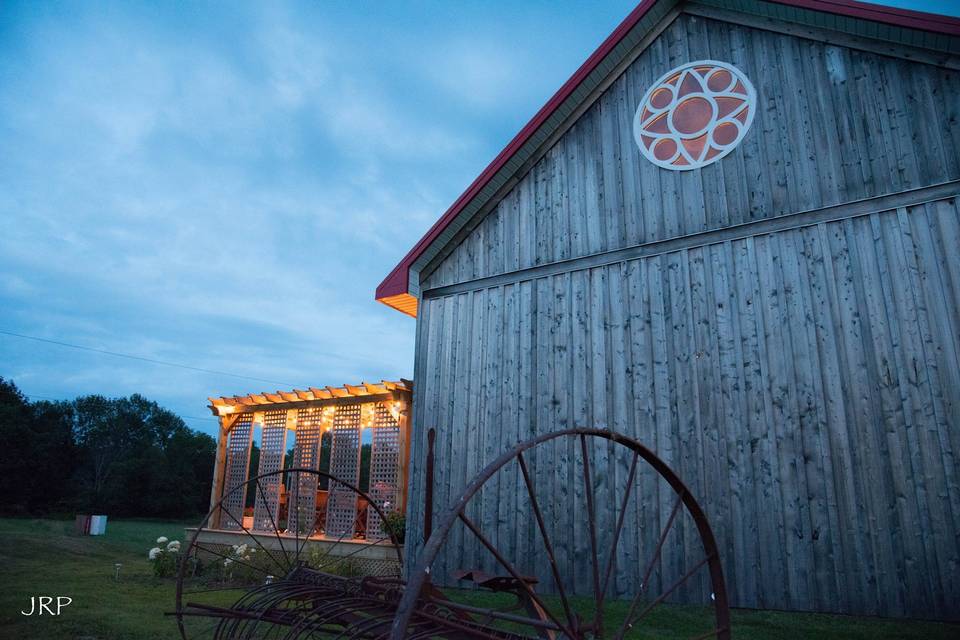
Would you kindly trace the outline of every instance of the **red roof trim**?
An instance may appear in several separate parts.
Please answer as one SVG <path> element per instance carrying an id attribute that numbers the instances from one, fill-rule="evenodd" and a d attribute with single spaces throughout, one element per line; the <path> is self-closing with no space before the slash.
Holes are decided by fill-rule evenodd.
<path id="1" fill-rule="evenodd" d="M 408 292 L 408 269 L 427 247 L 506 163 L 601 61 L 607 55 L 658 0 L 643 0 L 599 47 L 564 84 L 483 171 L 466 190 L 428 231 L 378 287 L 376 293 L 377 299 Z"/>
<path id="2" fill-rule="evenodd" d="M 643 0 L 577 70 L 483 171 L 454 203 L 414 246 L 376 289 L 376 300 L 408 293 L 409 268 L 460 212 L 527 141 L 537 130 L 659 0 Z M 848 0 L 767 0 L 775 3 L 889 24 L 902 27 L 956 36 L 960 36 L 960 19 L 951 17 Z"/>

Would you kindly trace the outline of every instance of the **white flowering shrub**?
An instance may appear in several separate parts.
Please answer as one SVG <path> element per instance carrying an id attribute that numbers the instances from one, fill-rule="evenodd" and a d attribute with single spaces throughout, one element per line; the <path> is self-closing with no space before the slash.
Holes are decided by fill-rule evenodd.
<path id="1" fill-rule="evenodd" d="M 266 553 L 254 546 L 245 543 L 231 546 L 228 553 L 228 557 L 221 559 L 221 579 L 227 581 L 250 583 L 262 582 L 267 574 L 271 573 L 271 564 L 275 562 Z"/>
<path id="2" fill-rule="evenodd" d="M 148 551 L 148 558 L 153 565 L 155 575 L 158 577 L 167 577 L 175 575 L 177 572 L 180 555 L 181 543 L 176 540 L 170 541 L 164 536 L 160 536 L 156 541 L 157 545 Z"/>

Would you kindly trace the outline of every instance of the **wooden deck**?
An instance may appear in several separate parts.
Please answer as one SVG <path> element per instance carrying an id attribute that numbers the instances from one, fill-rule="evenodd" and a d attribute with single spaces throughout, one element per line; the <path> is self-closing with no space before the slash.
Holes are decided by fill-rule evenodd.
<path id="1" fill-rule="evenodd" d="M 222 545 L 253 544 L 250 538 L 255 538 L 265 549 L 289 552 L 293 552 L 298 541 L 303 545 L 301 553 L 308 553 L 316 550 L 334 557 L 350 557 L 360 561 L 388 562 L 397 563 L 397 553 L 393 545 L 386 541 L 376 542 L 368 542 L 364 540 L 342 540 L 319 535 L 312 536 L 306 539 L 291 535 L 266 532 L 250 532 L 216 529 L 203 529 L 197 542 L 207 545 Z M 185 528 L 186 540 L 192 540 L 197 528 Z"/>

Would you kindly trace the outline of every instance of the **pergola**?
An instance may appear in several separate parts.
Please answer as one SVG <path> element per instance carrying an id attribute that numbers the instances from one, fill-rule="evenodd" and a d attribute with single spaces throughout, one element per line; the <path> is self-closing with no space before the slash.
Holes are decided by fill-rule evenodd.
<path id="1" fill-rule="evenodd" d="M 333 481 L 325 490 L 318 486 L 316 474 L 273 474 L 253 484 L 249 478 L 283 470 L 290 432 L 295 435 L 292 468 L 321 470 L 359 488 L 362 444 L 370 444 L 368 495 L 384 513 L 405 510 L 410 433 L 408 416 L 412 400 L 412 381 L 403 380 L 361 384 L 212 398 L 209 407 L 220 423 L 211 499 L 212 512 L 210 531 L 203 534 L 213 543 L 231 544 L 232 535 L 297 536 L 321 543 L 327 539 L 347 540 L 360 544 L 384 538 L 380 515 L 360 503 L 357 493 Z M 250 469 L 252 447 L 256 429 L 260 429 L 260 451 L 258 469 Z M 321 469 L 321 450 L 329 437 L 329 467 Z M 245 514 L 249 491 L 257 491 L 252 514 Z"/>

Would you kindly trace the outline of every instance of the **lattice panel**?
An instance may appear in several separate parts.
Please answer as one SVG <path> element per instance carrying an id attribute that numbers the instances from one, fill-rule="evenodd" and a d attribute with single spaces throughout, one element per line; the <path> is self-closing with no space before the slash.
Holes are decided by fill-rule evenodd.
<path id="1" fill-rule="evenodd" d="M 218 513 L 220 528 L 232 530 L 240 530 L 242 526 L 246 492 L 245 488 L 233 492 L 233 489 L 246 483 L 248 476 L 252 437 L 252 415 L 246 414 L 239 416 L 228 435 L 227 444 L 225 473 L 223 489 L 224 500 L 223 507 L 226 513 Z"/>
<path id="2" fill-rule="evenodd" d="M 301 535 L 312 535 L 316 528 L 317 475 L 295 473 L 292 478 L 288 498 L 288 512 L 287 531 Z M 320 443 L 322 432 L 322 422 L 323 410 L 318 407 L 298 410 L 293 466 L 297 468 L 318 469 L 320 456 Z"/>
<path id="3" fill-rule="evenodd" d="M 259 467 L 258 474 L 261 475 L 282 470 L 286 448 L 287 433 L 286 422 L 286 411 L 271 411 L 265 413 L 261 437 Z M 258 496 L 255 502 L 253 529 L 259 531 L 275 531 L 279 520 L 279 506 L 280 488 L 282 477 L 280 473 L 260 480 L 257 484 Z"/>
<path id="4" fill-rule="evenodd" d="M 401 436 L 399 423 L 385 403 L 378 403 L 375 408 L 372 436 L 369 482 L 369 495 L 385 515 L 400 508 L 400 456 Z M 367 510 L 367 541 L 375 541 L 389 537 L 383 529 L 381 519 L 377 511 L 371 508 Z"/>
<path id="5" fill-rule="evenodd" d="M 334 416 L 331 438 L 330 473 L 334 476 L 355 486 L 359 486 L 361 429 L 361 404 L 339 406 Z M 352 539 L 357 515 L 357 495 L 353 490 L 331 481 L 329 488 L 325 530 L 326 536 Z"/>

